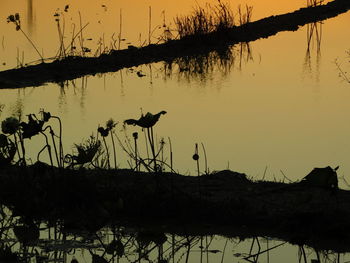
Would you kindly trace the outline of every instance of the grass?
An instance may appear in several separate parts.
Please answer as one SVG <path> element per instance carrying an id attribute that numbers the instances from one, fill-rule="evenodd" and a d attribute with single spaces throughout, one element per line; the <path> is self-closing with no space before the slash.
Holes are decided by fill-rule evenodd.
<path id="1" fill-rule="evenodd" d="M 251 21 L 252 13 L 252 7 L 246 6 L 244 12 L 239 5 L 237 15 L 235 15 L 229 4 L 218 0 L 216 5 L 205 4 L 205 7 L 198 6 L 194 8 L 192 13 L 186 16 L 177 16 L 174 20 L 177 31 L 180 39 L 185 37 L 192 36 L 197 36 L 217 32 L 224 32 L 229 29 L 237 25 L 243 25 Z M 237 16 L 238 21 L 235 20 Z"/>

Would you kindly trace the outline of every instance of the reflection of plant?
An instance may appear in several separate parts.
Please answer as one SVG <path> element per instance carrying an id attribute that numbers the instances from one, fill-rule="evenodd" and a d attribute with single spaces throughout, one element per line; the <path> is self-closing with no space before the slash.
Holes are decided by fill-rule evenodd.
<path id="1" fill-rule="evenodd" d="M 44 60 L 42 56 L 33 42 L 23 30 L 22 31 L 20 17 L 19 13 L 15 13 L 14 15 L 9 15 L 7 18 L 7 23 L 11 23 L 15 24 L 16 28 L 16 31 L 21 31 L 22 33 L 27 39 L 36 51 L 43 62 L 43 60 Z"/>
<path id="2" fill-rule="evenodd" d="M 166 111 L 162 111 L 154 115 L 148 111 L 146 115 L 142 114 L 140 118 L 138 120 L 132 119 L 128 119 L 124 121 L 125 124 L 130 125 L 136 125 L 147 129 L 147 136 L 150 146 L 153 158 L 152 161 L 154 164 L 154 171 L 158 170 L 157 164 L 157 160 L 156 159 L 158 154 L 156 154 L 155 149 L 155 145 L 153 127 L 158 121 L 161 115 L 163 115 L 167 113 Z"/>

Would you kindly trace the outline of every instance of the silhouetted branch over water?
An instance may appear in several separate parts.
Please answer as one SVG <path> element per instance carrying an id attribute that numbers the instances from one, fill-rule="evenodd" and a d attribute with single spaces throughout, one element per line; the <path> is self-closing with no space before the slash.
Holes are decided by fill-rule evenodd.
<path id="1" fill-rule="evenodd" d="M 304 8 L 298 10 L 290 13 L 280 15 L 272 16 L 256 21 L 210 33 L 191 36 L 186 36 L 178 40 L 171 40 L 162 44 L 153 44 L 139 48 L 133 47 L 123 50 L 114 50 L 107 54 L 103 54 L 98 57 L 69 57 L 49 63 L 44 63 L 17 69 L 8 70 L 0 72 L 0 88 L 16 88 L 32 86 L 38 86 L 48 82 L 59 82 L 74 79 L 86 75 L 93 75 L 98 73 L 113 72 L 124 68 L 162 61 L 170 62 L 177 58 L 188 56 L 202 55 L 218 49 L 223 49 L 235 44 L 242 42 L 254 41 L 261 38 L 266 38 L 274 35 L 282 31 L 295 31 L 301 26 L 334 17 L 342 13 L 347 12 L 350 8 L 350 1 L 346 0 L 335 0 L 327 4 Z"/>

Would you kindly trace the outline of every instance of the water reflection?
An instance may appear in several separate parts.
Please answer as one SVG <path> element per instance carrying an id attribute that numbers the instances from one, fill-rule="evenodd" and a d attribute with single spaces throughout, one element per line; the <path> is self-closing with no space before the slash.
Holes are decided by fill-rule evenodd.
<path id="1" fill-rule="evenodd" d="M 34 13 L 33 2 L 35 0 L 27 0 L 27 22 L 29 35 L 32 35 L 34 30 L 35 24 L 34 25 L 35 21 Z"/>
<path id="2" fill-rule="evenodd" d="M 307 46 L 305 56 L 304 58 L 303 71 L 309 75 L 312 76 L 313 71 L 312 66 L 312 52 L 314 51 L 316 53 L 315 64 L 316 62 L 315 71 L 315 77 L 316 83 L 319 83 L 320 73 L 321 51 L 322 29 L 323 21 L 311 23 L 306 25 L 307 33 Z M 312 0 L 307 0 L 307 7 L 320 6 L 324 1 Z"/>
<path id="3" fill-rule="evenodd" d="M 242 70 L 243 64 L 248 63 L 253 60 L 252 50 L 249 42 L 242 42 L 232 46 L 227 46 L 208 53 L 194 56 L 179 57 L 170 62 L 166 63 L 164 69 L 165 78 L 170 78 L 174 74 L 178 75 L 179 79 L 184 79 L 189 82 L 194 79 L 204 83 L 207 79 L 212 79 L 215 74 L 220 73 L 224 78 L 231 72 L 234 67 L 238 67 L 238 70 Z"/>
<path id="4" fill-rule="evenodd" d="M 312 23 L 307 25 L 307 46 L 306 53 L 305 55 L 303 68 L 304 72 L 311 76 L 313 72 L 312 61 L 312 51 L 315 51 L 316 55 L 315 62 L 316 63 L 315 70 L 315 78 L 317 83 L 319 82 L 320 70 L 321 54 L 321 50 L 322 28 L 322 23 L 320 22 L 315 22 L 317 23 Z"/>
<path id="5" fill-rule="evenodd" d="M 205 234 L 202 229 L 203 234 L 197 235 L 188 234 L 184 227 L 181 234 L 165 233 L 162 226 L 123 226 L 113 223 L 96 232 L 77 231 L 76 229 L 69 228 L 65 222 L 52 220 L 44 221 L 36 221 L 27 216 L 19 216 L 4 205 L 0 205 L 0 262 L 60 262 L 64 263 L 73 262 L 91 262 L 95 263 L 118 262 L 157 262 L 162 263 L 169 262 L 200 262 L 230 262 L 238 260 L 242 262 L 275 262 L 282 256 L 285 262 L 298 262 L 302 263 L 313 262 L 345 262 L 349 259 L 349 255 L 324 251 L 319 251 L 302 245 L 298 246 L 292 246 L 285 242 L 262 237 L 255 237 L 244 239 L 244 237 L 226 237 Z"/>
<path id="6" fill-rule="evenodd" d="M 73 96 L 79 97 L 78 98 L 82 117 L 84 117 L 85 116 L 87 91 L 88 83 L 88 76 L 84 76 L 83 78 L 77 79 L 64 81 L 57 83 L 60 89 L 60 91 L 58 95 L 58 106 L 60 110 L 61 111 L 65 112 L 66 111 L 67 101 L 67 96 L 66 92 L 69 88 L 73 89 Z"/>

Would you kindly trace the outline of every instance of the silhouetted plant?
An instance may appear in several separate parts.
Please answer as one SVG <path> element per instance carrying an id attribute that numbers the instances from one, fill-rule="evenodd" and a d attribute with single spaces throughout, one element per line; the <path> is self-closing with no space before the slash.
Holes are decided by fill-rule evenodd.
<path id="1" fill-rule="evenodd" d="M 14 158 L 17 151 L 17 149 L 15 145 L 6 135 L 2 134 L 0 134 L 0 167 L 6 165 L 10 165 Z"/>
<path id="2" fill-rule="evenodd" d="M 217 4 L 214 6 L 207 4 L 205 8 L 203 7 L 197 6 L 190 15 L 179 17 L 178 15 L 174 20 L 180 38 L 188 36 L 193 36 L 207 34 L 209 33 L 223 31 L 234 26 L 235 24 L 234 15 L 228 4 L 229 3 L 223 3 L 219 0 Z"/>
<path id="3" fill-rule="evenodd" d="M 135 132 L 132 134 L 134 139 L 135 156 L 135 167 L 136 171 L 139 171 L 138 158 L 138 148 L 137 146 L 138 134 L 139 133 Z"/>
<path id="4" fill-rule="evenodd" d="M 9 117 L 2 121 L 1 127 L 3 133 L 9 135 L 7 136 L 11 136 L 11 134 L 14 138 L 14 143 L 19 160 L 19 163 L 21 160 L 25 162 L 25 152 L 24 148 L 23 141 L 20 131 L 20 124 L 18 119 L 14 117 Z M 18 143 L 18 138 L 16 137 L 19 137 L 20 143 L 22 147 L 22 157 L 20 154 Z"/>
<path id="5" fill-rule="evenodd" d="M 38 119 L 35 114 L 31 114 L 27 115 L 28 121 L 26 122 L 20 122 L 17 118 L 11 117 L 5 119 L 2 123 L 2 129 L 3 133 L 9 136 L 14 136 L 14 144 L 16 147 L 16 151 L 18 154 L 19 162 L 26 164 L 25 148 L 24 141 L 26 139 L 30 139 L 34 136 L 41 134 L 45 137 L 45 146 L 41 149 L 37 155 L 37 160 L 39 161 L 40 154 L 47 148 L 50 162 L 53 167 L 53 163 L 51 151 L 51 146 L 49 142 L 48 137 L 44 132 L 48 129 L 51 136 L 57 163 L 58 167 L 63 167 L 63 159 L 62 132 L 62 126 L 60 118 L 56 116 L 52 116 L 50 112 L 46 112 L 42 109 L 40 112 L 40 118 Z M 43 125 L 53 118 L 58 120 L 60 129 L 59 136 L 55 135 L 54 131 L 50 125 L 45 126 Z M 59 138 L 59 143 L 58 150 L 55 141 L 55 136 Z M 21 152 L 18 144 L 18 140 L 21 147 Z"/>
<path id="6" fill-rule="evenodd" d="M 195 147 L 195 152 L 192 157 L 193 160 L 196 161 L 197 169 L 197 173 L 198 177 L 200 175 L 199 164 L 199 158 L 198 149 L 198 145 L 196 142 Z"/>
<path id="7" fill-rule="evenodd" d="M 115 144 L 113 134 L 113 130 L 117 124 L 113 119 L 109 119 L 106 123 L 106 128 L 102 127 L 98 127 L 98 131 L 101 136 L 102 136 L 104 143 L 106 151 L 107 156 L 107 160 L 108 168 L 110 168 L 110 157 L 108 148 L 105 137 L 106 137 L 109 135 L 110 135 L 112 143 L 113 149 L 114 158 L 114 162 L 115 170 L 117 167 L 116 155 L 116 151 Z"/>
<path id="8" fill-rule="evenodd" d="M 43 62 L 44 59 L 33 42 L 23 30 L 22 31 L 20 17 L 19 13 L 15 13 L 14 15 L 9 15 L 7 18 L 7 23 L 11 23 L 15 24 L 16 28 L 16 31 L 21 31 L 22 33 L 33 47 Z"/>
<path id="9" fill-rule="evenodd" d="M 152 161 L 154 165 L 154 171 L 158 170 L 156 157 L 154 136 L 153 127 L 158 121 L 161 115 L 163 115 L 167 113 L 166 111 L 162 111 L 154 115 L 152 113 L 148 112 L 144 115 L 142 114 L 140 118 L 138 120 L 132 119 L 128 119 L 124 121 L 125 124 L 130 125 L 136 125 L 144 129 L 144 128 L 147 129 L 147 136 L 150 146 L 153 158 Z"/>
<path id="10" fill-rule="evenodd" d="M 48 112 L 44 112 L 42 109 L 41 114 L 41 119 L 38 119 L 35 114 L 29 114 L 28 117 L 28 122 L 21 122 L 20 127 L 21 125 L 22 137 L 24 139 L 30 139 L 34 136 L 41 134 L 44 136 L 45 140 L 45 146 L 38 152 L 37 157 L 38 162 L 40 157 L 40 156 L 43 151 L 47 148 L 51 166 L 53 166 L 53 162 L 51 150 L 51 146 L 49 143 L 48 137 L 45 133 L 46 130 L 49 130 L 52 137 L 52 139 L 54 146 L 58 166 L 60 165 L 60 161 L 59 161 L 56 147 L 54 137 L 54 133 L 51 127 L 52 126 L 43 127 L 44 123 L 48 122 L 51 116 L 52 115 Z"/>
<path id="11" fill-rule="evenodd" d="M 192 36 L 197 36 L 210 33 L 219 32 L 224 32 L 229 29 L 235 26 L 235 17 L 232 10 L 228 4 L 218 0 L 216 5 L 213 6 L 209 4 L 206 5 L 206 7 L 197 6 L 190 15 L 184 16 L 178 16 L 174 19 L 175 25 L 179 35 L 180 39 L 185 37 Z M 238 22 L 240 26 L 250 22 L 252 15 L 252 7 L 246 5 L 245 13 L 243 13 L 241 7 L 238 7 Z"/>
<path id="12" fill-rule="evenodd" d="M 85 142 L 78 144 L 74 144 L 74 146 L 76 150 L 76 154 L 70 155 L 72 154 L 67 154 L 65 157 L 65 163 L 68 163 L 68 168 L 74 168 L 74 166 L 78 165 L 82 166 L 85 164 L 89 163 L 93 165 L 93 161 L 101 146 L 101 142 L 96 138 L 92 135 Z"/>

